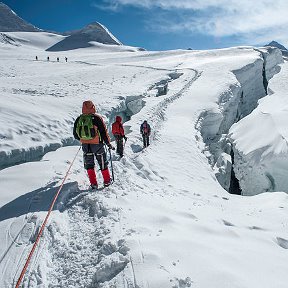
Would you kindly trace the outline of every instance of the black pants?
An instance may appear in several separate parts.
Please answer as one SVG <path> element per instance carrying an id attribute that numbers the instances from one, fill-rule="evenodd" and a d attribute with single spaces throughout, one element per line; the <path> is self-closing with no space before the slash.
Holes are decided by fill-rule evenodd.
<path id="1" fill-rule="evenodd" d="M 121 158 L 123 155 L 124 149 L 124 145 L 123 141 L 124 137 L 120 135 L 114 135 L 116 142 L 116 153 L 120 155 Z"/>
<path id="2" fill-rule="evenodd" d="M 143 140 L 143 144 L 144 148 L 145 148 L 150 145 L 149 142 L 149 135 L 146 134 L 142 134 Z"/>
<path id="3" fill-rule="evenodd" d="M 106 170 L 108 166 L 108 163 L 106 153 L 104 148 L 104 144 L 82 144 L 83 155 L 84 163 L 84 167 L 86 170 L 95 168 L 95 163 L 94 158 L 95 156 L 101 170 Z"/>

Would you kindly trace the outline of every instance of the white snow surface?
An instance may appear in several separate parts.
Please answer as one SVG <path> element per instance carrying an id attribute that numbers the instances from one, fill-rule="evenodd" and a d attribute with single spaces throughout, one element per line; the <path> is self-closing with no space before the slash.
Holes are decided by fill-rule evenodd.
<path id="1" fill-rule="evenodd" d="M 260 84 L 263 65 L 262 54 L 251 46 L 208 51 L 130 52 L 111 47 L 79 49 L 75 51 L 47 53 L 41 48 L 1 44 L 0 49 L 0 98 L 1 123 L 0 162 L 6 168 L 0 171 L 0 272 L 0 287 L 14 287 L 49 206 L 79 148 L 71 139 L 73 122 L 80 113 L 83 100 L 92 99 L 109 127 L 117 114 L 126 116 L 125 128 L 128 138 L 125 149 L 125 155 L 120 161 L 112 152 L 115 183 L 104 190 L 91 192 L 80 151 L 57 201 L 23 281 L 23 287 L 77 287 L 128 288 L 132 287 L 159 288 L 213 287 L 218 288 L 287 288 L 288 276 L 286 269 L 288 242 L 288 195 L 283 190 L 247 197 L 229 194 L 218 182 L 207 158 L 206 143 L 221 133 L 227 133 L 237 116 L 232 113 L 249 113 L 243 101 L 256 91 L 252 103 L 264 95 Z M 270 81 L 269 88 L 270 96 L 262 99 L 257 109 L 231 129 L 238 150 L 249 155 L 264 143 L 274 143 L 263 156 L 268 157 L 287 151 L 283 141 L 276 145 L 277 131 L 285 136 L 285 90 L 286 64 L 282 64 L 282 71 Z M 151 145 L 143 150 L 138 127 L 146 119 L 152 127 Z M 158 88 L 168 82 L 168 93 L 158 97 Z M 259 133 L 254 143 L 248 139 L 250 127 Z M 249 129 L 243 125 L 262 106 L 261 110 L 250 123 Z M 251 77 L 255 77 L 255 91 L 251 84 Z M 276 56 L 274 63 L 275 68 L 280 60 Z M 103 180 L 97 170 L 99 184 Z M 61 62 L 54 61 L 58 55 Z M 26 163 L 14 165 L 17 161 Z M 269 54 L 277 53 L 276 48 Z M 66 55 L 68 62 L 62 60 Z M 264 119 L 268 124 L 262 126 Z"/>
<path id="2" fill-rule="evenodd" d="M 26 48 L 31 49 L 39 48 L 44 50 L 64 39 L 66 36 L 45 32 L 37 32 L 39 33 L 31 32 L 5 32 L 1 34 L 3 34 L 8 36 L 13 39 L 18 46 L 22 46 Z M 5 44 L 2 48 L 7 48 Z M 22 49 L 17 51 L 21 53 Z M 36 49 L 35 54 L 37 50 Z M 8 51 L 10 50 L 9 48 Z"/>

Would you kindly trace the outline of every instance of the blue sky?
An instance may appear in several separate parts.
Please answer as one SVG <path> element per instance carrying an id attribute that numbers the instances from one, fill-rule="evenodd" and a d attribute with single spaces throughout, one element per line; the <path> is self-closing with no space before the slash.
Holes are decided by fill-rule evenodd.
<path id="1" fill-rule="evenodd" d="M 286 27 L 288 27 L 288 1 L 283 0 L 165 0 L 1 0 L 16 12 L 19 16 L 38 27 L 46 30 L 63 31 L 78 29 L 96 20 L 104 25 L 124 44 L 143 47 L 149 50 L 163 50 L 183 48 L 202 49 L 208 49 L 244 45 L 262 45 L 274 40 L 278 41 L 284 45 L 288 46 L 288 35 Z"/>

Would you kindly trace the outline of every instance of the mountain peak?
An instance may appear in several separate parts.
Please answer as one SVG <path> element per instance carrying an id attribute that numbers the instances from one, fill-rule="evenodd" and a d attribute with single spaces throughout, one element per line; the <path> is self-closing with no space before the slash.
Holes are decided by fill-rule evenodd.
<path id="1" fill-rule="evenodd" d="M 70 35 L 58 43 L 46 50 L 49 51 L 60 51 L 71 50 L 80 48 L 84 48 L 94 46 L 89 42 L 96 42 L 104 44 L 113 45 L 122 45 L 122 43 L 103 25 L 98 22 L 92 22 L 81 29 L 64 33 L 66 35 Z"/>
<path id="2" fill-rule="evenodd" d="M 98 22 L 92 22 L 81 29 L 64 33 L 67 37 L 46 50 L 51 51 L 62 51 L 75 49 L 89 47 L 94 45 L 89 42 L 96 42 L 104 44 L 113 45 L 123 45 L 105 26 Z M 44 31 L 40 29 L 27 22 L 18 16 L 12 9 L 2 2 L 0 2 L 0 32 L 35 32 Z"/>
<path id="3" fill-rule="evenodd" d="M 284 57 L 288 57 L 288 51 L 286 47 L 285 47 L 281 44 L 276 41 L 272 41 L 268 44 L 264 46 L 270 46 L 275 47 L 281 50 L 282 54 Z"/>
<path id="4" fill-rule="evenodd" d="M 104 44 L 108 44 L 121 45 L 121 43 L 105 26 L 98 22 L 92 22 L 79 31 L 81 33 L 89 34 L 94 40 L 89 40 L 99 42 Z"/>
<path id="5" fill-rule="evenodd" d="M 28 32 L 37 32 L 41 30 L 27 22 L 21 18 L 8 6 L 2 2 L 0 2 L 0 31 L 3 32 L 13 32 L 17 31 Z"/>
<path id="6" fill-rule="evenodd" d="M 100 27 L 100 30 L 103 26 L 98 22 L 93 22 L 89 24 L 84 27 L 83 30 L 86 29 L 99 29 Z"/>
<path id="7" fill-rule="evenodd" d="M 281 44 L 276 41 L 272 41 L 268 44 L 264 46 L 270 46 L 278 48 L 281 50 L 288 51 L 286 47 L 285 47 Z"/>

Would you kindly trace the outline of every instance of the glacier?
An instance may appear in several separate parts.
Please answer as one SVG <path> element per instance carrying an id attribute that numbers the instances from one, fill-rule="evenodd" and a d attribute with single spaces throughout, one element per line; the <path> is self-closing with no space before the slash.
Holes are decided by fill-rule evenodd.
<path id="1" fill-rule="evenodd" d="M 90 191 L 81 153 L 79 153 L 63 187 L 22 283 L 23 287 L 70 287 L 125 288 L 129 287 L 172 288 L 202 287 L 231 288 L 285 288 L 288 278 L 286 269 L 288 240 L 287 228 L 288 196 L 285 192 L 286 142 L 285 122 L 287 65 L 277 48 L 237 47 L 205 51 L 178 50 L 170 51 L 140 51 L 136 48 L 120 45 L 97 44 L 87 48 L 57 52 L 44 51 L 62 38 L 45 32 L 29 33 L 8 33 L 20 46 L 4 41 L 0 43 L 0 83 L 1 136 L 0 205 L 0 287 L 14 287 L 52 200 L 80 146 L 71 138 L 73 121 L 79 115 L 83 100 L 93 100 L 109 128 L 116 115 L 122 115 L 125 120 L 124 127 L 128 138 L 125 148 L 125 155 L 120 161 L 112 154 L 115 182 L 109 188 L 99 191 Z M 139 126 L 145 118 L 152 127 L 151 144 L 147 149 L 142 150 Z M 236 179 L 243 195 L 235 195 L 228 192 Z M 164 94 L 160 93 L 163 86 L 168 85 Z"/>

